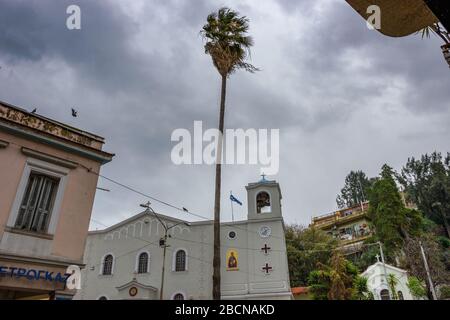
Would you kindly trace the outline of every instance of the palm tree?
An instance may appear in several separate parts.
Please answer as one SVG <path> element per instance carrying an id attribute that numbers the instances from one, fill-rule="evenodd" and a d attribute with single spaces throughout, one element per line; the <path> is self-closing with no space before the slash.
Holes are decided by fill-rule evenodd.
<path id="1" fill-rule="evenodd" d="M 441 46 L 441 48 L 444 56 L 450 67 L 450 35 L 448 31 L 442 26 L 438 23 L 429 26 L 421 30 L 422 38 L 429 38 L 431 33 L 433 33 L 444 41 L 445 44 Z"/>
<path id="2" fill-rule="evenodd" d="M 438 23 L 436 23 L 427 27 L 426 27 L 420 31 L 418 31 L 422 34 L 422 38 L 429 38 L 431 33 L 433 33 L 438 36 L 447 44 L 450 42 L 450 37 L 448 32 Z"/>
<path id="3" fill-rule="evenodd" d="M 373 300 L 374 298 L 373 294 L 368 288 L 368 279 L 364 277 L 360 276 L 356 276 L 353 283 L 354 296 L 353 298 L 357 300 Z"/>
<path id="4" fill-rule="evenodd" d="M 215 66 L 221 77 L 221 95 L 219 119 L 219 130 L 221 134 L 218 141 L 216 157 L 215 192 L 214 215 L 214 246 L 213 269 L 213 299 L 219 300 L 221 291 L 220 284 L 220 210 L 221 176 L 222 140 L 224 125 L 226 86 L 228 76 L 239 69 L 243 69 L 252 73 L 258 70 L 257 68 L 245 61 L 250 55 L 250 48 L 253 44 L 252 37 L 247 35 L 249 27 L 249 20 L 244 16 L 240 17 L 237 12 L 225 7 L 208 15 L 207 22 L 201 30 L 201 34 L 206 41 L 205 47 L 205 53 L 210 55 Z"/>
<path id="5" fill-rule="evenodd" d="M 398 300 L 398 296 L 396 288 L 398 281 L 397 277 L 393 274 L 388 274 L 387 280 L 391 293 L 393 301 L 394 300 Z"/>

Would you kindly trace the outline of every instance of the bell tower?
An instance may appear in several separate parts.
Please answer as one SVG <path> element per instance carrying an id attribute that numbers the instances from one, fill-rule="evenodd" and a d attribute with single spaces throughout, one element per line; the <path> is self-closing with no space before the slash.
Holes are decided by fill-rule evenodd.
<path id="1" fill-rule="evenodd" d="M 249 183 L 246 187 L 247 192 L 248 214 L 248 219 L 264 219 L 269 218 L 282 217 L 281 208 L 281 193 L 279 185 L 275 180 L 266 180 L 264 173 L 261 180 L 255 183 Z"/>

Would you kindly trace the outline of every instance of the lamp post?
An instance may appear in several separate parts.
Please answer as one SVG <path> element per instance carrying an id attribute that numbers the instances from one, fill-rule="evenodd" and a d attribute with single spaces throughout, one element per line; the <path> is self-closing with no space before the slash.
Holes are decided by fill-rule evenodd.
<path id="1" fill-rule="evenodd" d="M 388 288 L 388 292 L 390 292 L 389 288 L 389 284 L 388 279 L 386 267 L 384 256 L 383 250 L 382 248 L 382 244 L 379 240 L 378 243 L 383 266 L 385 279 L 387 288 Z M 395 293 L 390 293 L 391 297 L 394 297 Z"/>
<path id="2" fill-rule="evenodd" d="M 167 240 L 170 236 L 168 233 L 169 230 L 179 225 L 183 224 L 187 226 L 190 226 L 190 224 L 184 221 L 168 226 L 168 224 L 164 223 L 158 215 L 151 207 L 150 205 L 151 205 L 150 201 L 146 202 L 148 203 L 142 204 L 140 206 L 145 208 L 154 215 L 161 225 L 163 226 L 164 230 L 164 237 L 160 239 L 159 244 L 163 249 L 162 272 L 161 276 L 160 295 L 159 300 L 163 300 L 164 281 L 165 277 L 165 266 L 166 254 L 166 250 L 169 245 L 167 245 Z"/>

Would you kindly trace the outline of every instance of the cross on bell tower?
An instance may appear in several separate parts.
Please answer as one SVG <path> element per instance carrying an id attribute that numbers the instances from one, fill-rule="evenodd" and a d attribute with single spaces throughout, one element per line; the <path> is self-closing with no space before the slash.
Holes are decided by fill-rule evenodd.
<path id="1" fill-rule="evenodd" d="M 268 247 L 266 243 L 262 249 L 261 247 L 262 252 L 263 250 L 265 254 L 268 254 L 268 251 L 271 250 L 271 247 Z"/>
<path id="2" fill-rule="evenodd" d="M 263 269 L 263 272 L 264 270 L 266 274 L 270 274 L 269 273 L 273 268 L 268 265 L 270 264 L 266 263 L 265 262 L 265 266 L 261 269 Z"/>
<path id="3" fill-rule="evenodd" d="M 263 182 L 268 180 L 265 179 L 266 176 L 267 175 L 263 172 L 261 175 L 262 179 L 259 181 Z"/>

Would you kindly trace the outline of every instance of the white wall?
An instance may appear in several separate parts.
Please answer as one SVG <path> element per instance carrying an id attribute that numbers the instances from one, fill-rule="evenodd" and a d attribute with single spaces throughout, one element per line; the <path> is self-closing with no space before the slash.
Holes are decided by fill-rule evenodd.
<path id="1" fill-rule="evenodd" d="M 390 290 L 386 282 L 386 277 L 384 272 L 383 263 L 378 262 L 367 269 L 362 275 L 368 279 L 368 286 L 369 290 L 373 293 L 376 300 L 381 300 L 380 294 L 381 290 L 386 289 Z M 389 265 L 386 265 L 386 270 L 387 274 L 394 274 L 397 279 L 398 279 L 398 283 L 396 287 L 396 292 L 401 291 L 403 294 L 404 300 L 414 300 L 411 294 L 407 285 L 408 279 L 407 272 L 403 270 L 393 267 Z"/>
<path id="2" fill-rule="evenodd" d="M 83 271 L 82 290 L 76 294 L 75 299 L 96 299 L 103 295 L 113 300 L 119 297 L 117 287 L 126 284 L 136 276 L 136 280 L 141 284 L 160 288 L 163 249 L 159 247 L 159 241 L 164 231 L 153 216 L 139 214 L 135 219 L 106 232 L 94 232 L 89 235 L 85 252 L 86 267 Z M 248 298 L 259 297 L 279 298 L 280 294 L 285 298 L 290 298 L 289 279 L 282 218 L 270 219 L 222 225 L 221 232 L 222 254 L 222 298 Z M 171 299 L 174 293 L 181 292 L 189 299 L 210 299 L 212 290 L 213 224 L 210 222 L 194 224 L 190 226 L 175 227 L 173 235 L 167 240 L 170 246 L 167 250 L 165 265 L 164 299 Z M 179 248 L 186 249 L 188 265 L 187 272 L 172 272 L 173 253 Z M 135 275 L 136 255 L 144 249 L 150 253 L 150 273 Z M 233 247 L 239 252 L 239 271 L 226 271 L 226 250 Z M 109 253 L 113 254 L 115 258 L 113 275 L 109 276 L 100 275 L 102 258 Z M 272 228 L 272 235 L 268 238 L 262 238 L 258 232 L 262 225 Z M 266 262 L 274 268 L 267 276 L 262 269 Z M 261 249 L 266 243 L 272 249 L 267 256 Z M 228 233 L 231 229 L 238 235 L 234 240 L 228 239 Z"/>

